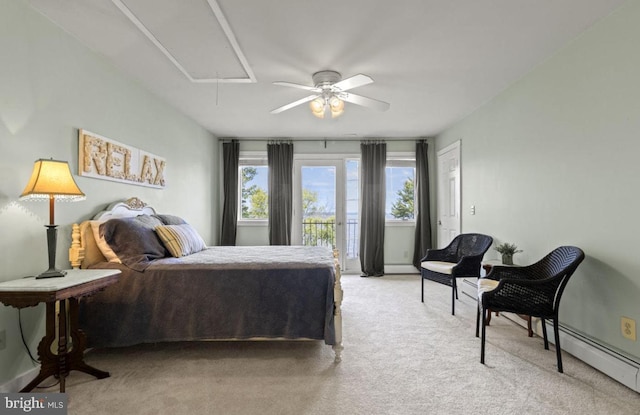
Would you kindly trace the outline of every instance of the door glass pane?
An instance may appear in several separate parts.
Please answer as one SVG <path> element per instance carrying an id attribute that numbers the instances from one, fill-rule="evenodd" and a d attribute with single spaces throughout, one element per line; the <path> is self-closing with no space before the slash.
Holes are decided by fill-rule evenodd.
<path id="1" fill-rule="evenodd" d="M 321 246 L 336 247 L 336 168 L 332 166 L 302 166 L 301 171 L 302 195 L 302 244 L 309 246 Z"/>
<path id="2" fill-rule="evenodd" d="M 360 235 L 358 222 L 359 216 L 359 160 L 347 160 L 346 163 L 346 235 L 346 254 L 348 259 L 357 259 L 359 255 L 359 235 Z"/>

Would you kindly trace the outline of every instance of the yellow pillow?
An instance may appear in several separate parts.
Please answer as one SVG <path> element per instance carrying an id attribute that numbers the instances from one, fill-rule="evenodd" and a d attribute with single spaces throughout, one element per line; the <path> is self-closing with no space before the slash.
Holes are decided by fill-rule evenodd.
<path id="1" fill-rule="evenodd" d="M 185 223 L 180 225 L 170 225 L 158 226 L 154 229 L 163 243 L 172 256 L 179 257 L 189 255 L 201 251 L 207 247 L 204 241 L 194 228 L 190 225 Z"/>
<path id="2" fill-rule="evenodd" d="M 105 240 L 103 236 L 100 235 L 100 231 L 99 229 L 101 224 L 105 222 L 102 221 L 94 220 L 89 222 L 91 227 L 96 244 L 101 252 L 108 262 L 117 263 L 121 263 L 121 261 L 109 245 Z"/>

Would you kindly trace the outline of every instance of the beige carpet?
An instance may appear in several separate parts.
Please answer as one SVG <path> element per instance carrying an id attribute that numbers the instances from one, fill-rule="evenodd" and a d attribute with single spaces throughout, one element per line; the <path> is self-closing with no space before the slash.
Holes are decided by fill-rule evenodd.
<path id="1" fill-rule="evenodd" d="M 74 371 L 68 379 L 69 414 L 492 414 L 569 414 L 636 415 L 640 413 L 640 395 L 563 352 L 565 374 L 557 373 L 554 349 L 545 351 L 540 337 L 528 338 L 524 329 L 503 317 L 494 318 L 488 330 L 486 365 L 479 364 L 479 339 L 474 336 L 475 303 L 462 295 L 456 306 L 457 316 L 450 315 L 450 288 L 430 282 L 426 283 L 427 298 L 423 305 L 420 301 L 420 284 L 418 275 L 369 278 L 344 275 L 344 348 L 342 364 L 334 364 L 332 348 L 319 342 L 213 342 L 146 345 L 129 348 L 91 351 L 87 356 L 87 363 L 111 373 L 111 378 L 98 380 Z"/>

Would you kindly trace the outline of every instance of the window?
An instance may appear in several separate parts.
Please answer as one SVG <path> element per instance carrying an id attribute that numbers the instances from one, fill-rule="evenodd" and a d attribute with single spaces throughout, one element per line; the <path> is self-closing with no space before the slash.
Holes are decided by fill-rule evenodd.
<path id="1" fill-rule="evenodd" d="M 415 195 L 414 191 L 415 175 L 415 160 L 409 160 L 405 159 L 399 160 L 392 160 L 387 160 L 386 169 L 386 190 L 385 219 L 388 221 L 408 221 L 413 222 L 415 219 Z"/>
<path id="2" fill-rule="evenodd" d="M 255 159 L 240 159 L 239 176 L 241 214 L 239 216 L 239 220 L 246 221 L 254 221 L 259 220 L 263 221 L 268 219 L 268 168 L 265 160 Z"/>

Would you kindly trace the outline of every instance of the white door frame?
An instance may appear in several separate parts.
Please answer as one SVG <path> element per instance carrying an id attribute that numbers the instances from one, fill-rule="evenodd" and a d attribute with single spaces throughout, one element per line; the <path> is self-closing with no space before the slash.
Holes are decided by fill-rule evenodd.
<path id="1" fill-rule="evenodd" d="M 461 155 L 460 148 L 461 142 L 458 140 L 437 152 L 437 244 L 439 248 L 444 248 L 457 235 L 461 233 Z"/>

